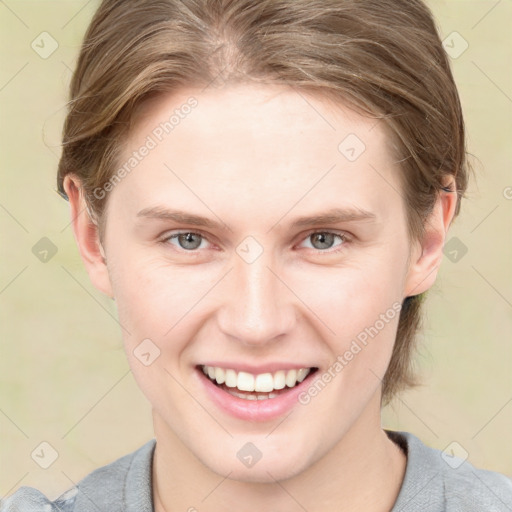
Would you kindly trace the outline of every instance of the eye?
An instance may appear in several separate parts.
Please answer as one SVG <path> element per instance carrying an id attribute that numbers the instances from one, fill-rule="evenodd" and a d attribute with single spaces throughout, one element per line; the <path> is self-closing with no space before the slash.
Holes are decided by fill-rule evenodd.
<path id="1" fill-rule="evenodd" d="M 344 233 L 338 233 L 326 231 L 316 231 L 308 234 L 304 240 L 305 241 L 311 240 L 312 249 L 321 252 L 329 252 L 331 253 L 340 251 L 348 240 L 348 236 Z M 201 247 L 201 243 L 208 240 L 201 232 L 181 231 L 170 235 L 168 234 L 159 241 L 163 244 L 170 244 L 176 246 L 180 250 L 192 252 L 206 247 Z M 336 239 L 340 239 L 340 243 L 333 245 Z M 331 251 L 327 251 L 334 246 L 339 248 Z M 177 244 L 173 243 L 175 240 Z"/>
<path id="2" fill-rule="evenodd" d="M 329 232 L 325 231 L 317 231 L 310 233 L 306 236 L 305 241 L 311 241 L 312 248 L 323 252 L 327 252 L 326 249 L 330 249 L 332 247 L 335 240 L 337 238 L 342 241 L 334 247 L 340 247 L 346 244 L 348 238 L 346 234 L 342 233 Z M 341 250 L 340 248 L 328 252 L 337 252 Z"/>
<path id="3" fill-rule="evenodd" d="M 170 243 L 171 240 L 175 240 L 179 243 L 179 248 L 188 251 L 193 251 L 200 248 L 201 242 L 206 239 L 201 233 L 191 232 L 179 232 L 171 235 L 167 235 L 164 239 L 160 240 L 165 244 Z"/>

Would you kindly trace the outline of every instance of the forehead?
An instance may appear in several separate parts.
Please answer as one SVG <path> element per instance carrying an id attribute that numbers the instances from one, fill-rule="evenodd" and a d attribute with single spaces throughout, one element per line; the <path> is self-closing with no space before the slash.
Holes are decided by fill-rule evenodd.
<path id="1" fill-rule="evenodd" d="M 124 193 L 145 207 L 168 203 L 170 198 L 180 201 L 182 192 L 205 212 L 198 199 L 207 196 L 212 204 L 226 208 L 226 197 L 232 211 L 239 206 L 241 214 L 249 197 L 263 209 L 270 208 L 275 212 L 276 203 L 289 208 L 295 203 L 306 209 L 344 201 L 362 209 L 387 211 L 392 204 L 400 203 L 398 168 L 391 158 L 390 143 L 381 123 L 374 119 L 363 117 L 345 106 L 302 91 L 279 85 L 243 85 L 239 84 L 217 89 L 187 89 L 153 98 L 140 109 L 121 161 L 126 164 L 133 152 L 146 145 L 152 147 L 117 188 L 115 194 Z M 190 202 L 183 200 L 182 207 Z"/>

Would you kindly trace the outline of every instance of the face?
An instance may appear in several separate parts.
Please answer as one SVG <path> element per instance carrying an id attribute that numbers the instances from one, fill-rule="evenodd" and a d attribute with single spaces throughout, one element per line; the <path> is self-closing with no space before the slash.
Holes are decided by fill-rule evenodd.
<path id="1" fill-rule="evenodd" d="M 380 389 L 395 340 L 400 304 L 415 285 L 408 273 L 409 241 L 397 165 L 392 158 L 387 137 L 380 123 L 362 117 L 347 108 L 282 86 L 237 85 L 213 90 L 190 89 L 151 100 L 140 115 L 121 160 L 131 171 L 122 173 L 109 192 L 104 246 L 107 260 L 108 278 L 118 309 L 128 360 L 138 384 L 153 406 L 156 437 L 164 437 L 192 452 L 208 469 L 235 479 L 262 482 L 291 477 L 306 469 L 358 431 L 380 428 Z M 253 400 L 242 393 L 256 384 L 258 389 Z M 208 371 L 222 383 L 214 384 L 202 369 Z M 165 125 L 174 112 L 173 128 Z M 250 460 L 262 456 L 252 468 Z"/>

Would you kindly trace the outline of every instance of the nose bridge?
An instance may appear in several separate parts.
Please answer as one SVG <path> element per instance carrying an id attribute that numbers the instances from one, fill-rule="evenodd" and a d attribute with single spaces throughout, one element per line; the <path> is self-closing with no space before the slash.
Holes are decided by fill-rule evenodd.
<path id="1" fill-rule="evenodd" d="M 273 267 L 270 251 L 263 251 L 261 255 L 254 261 L 247 260 L 242 257 L 236 256 L 233 270 L 228 277 L 229 284 L 225 298 L 222 302 L 222 310 L 219 321 L 221 330 L 227 335 L 233 337 L 246 344 L 255 345 L 268 343 L 291 329 L 294 318 L 293 306 L 291 302 L 291 294 L 277 276 L 277 272 Z"/>

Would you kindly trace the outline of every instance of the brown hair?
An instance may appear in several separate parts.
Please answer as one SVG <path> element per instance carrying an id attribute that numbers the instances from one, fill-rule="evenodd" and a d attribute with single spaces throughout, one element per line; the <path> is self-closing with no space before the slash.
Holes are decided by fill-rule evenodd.
<path id="1" fill-rule="evenodd" d="M 143 101 L 155 95 L 188 87 L 205 87 L 220 79 L 224 82 L 256 81 L 289 85 L 350 106 L 361 114 L 381 119 L 389 134 L 401 171 L 402 189 L 411 239 L 419 238 L 439 192 L 447 175 L 455 178 L 457 198 L 456 216 L 467 186 L 468 170 L 466 160 L 464 123 L 457 89 L 431 13 L 422 0 L 144 0 L 103 0 L 88 27 L 71 84 L 69 110 L 63 130 L 63 150 L 58 169 L 58 191 L 66 198 L 62 181 L 69 172 L 78 177 L 92 217 L 98 220 L 100 240 L 104 229 L 106 199 L 98 198 L 94 191 L 103 186 L 115 172 L 121 150 Z M 411 360 L 421 320 L 422 294 L 406 298 L 402 305 L 394 350 L 383 384 L 382 402 L 386 403 L 401 389 L 416 384 Z"/>

